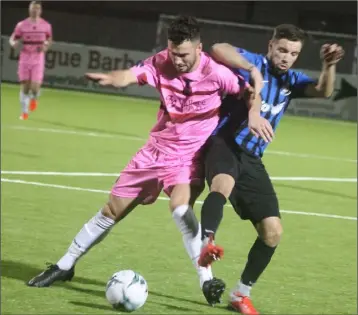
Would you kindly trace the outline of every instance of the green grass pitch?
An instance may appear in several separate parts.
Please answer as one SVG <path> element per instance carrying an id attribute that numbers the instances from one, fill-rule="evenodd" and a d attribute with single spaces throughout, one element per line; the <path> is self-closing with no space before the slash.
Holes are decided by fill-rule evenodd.
<path id="1" fill-rule="evenodd" d="M 133 155 L 144 142 L 155 119 L 158 106 L 156 101 L 123 97 L 43 89 L 38 110 L 26 121 L 19 121 L 18 86 L 3 84 L 1 90 L 1 167 L 2 171 L 1 226 L 1 310 L 3 314 L 112 314 L 116 313 L 106 301 L 104 291 L 106 282 L 114 272 L 123 269 L 132 269 L 142 274 L 149 283 L 149 296 L 147 302 L 137 314 L 229 314 L 226 305 L 229 290 L 235 285 L 245 264 L 248 251 L 256 236 L 250 224 L 240 220 L 229 206 L 225 210 L 224 218 L 216 241 L 226 249 L 225 258 L 214 265 L 215 274 L 225 280 L 228 287 L 223 304 L 213 308 L 206 305 L 196 274 L 183 247 L 180 235 L 169 213 L 167 200 L 158 200 L 154 205 L 138 208 L 114 229 L 108 238 L 84 257 L 77 266 L 74 281 L 44 289 L 28 288 L 24 283 L 43 269 L 46 262 L 56 262 L 66 250 L 74 236 L 84 223 L 98 211 L 107 198 L 107 194 L 116 176 L 69 176 L 11 173 L 17 171 L 52 172 L 119 173 Z M 252 290 L 254 304 L 262 314 L 352 314 L 357 312 L 357 259 L 356 182 L 299 180 L 273 180 L 280 200 L 284 230 L 283 239 L 269 267 Z M 264 159 L 269 172 L 272 177 L 356 178 L 357 125 L 352 123 L 285 116 Z M 62 189 L 68 186 L 82 188 L 82 190 Z M 195 211 L 200 217 L 200 203 Z"/>

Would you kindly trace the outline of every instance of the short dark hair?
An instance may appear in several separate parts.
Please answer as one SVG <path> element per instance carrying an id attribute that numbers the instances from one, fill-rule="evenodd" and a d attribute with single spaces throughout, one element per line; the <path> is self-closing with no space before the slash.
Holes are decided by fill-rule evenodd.
<path id="1" fill-rule="evenodd" d="M 42 2 L 40 1 L 32 1 L 31 0 L 30 5 L 38 5 L 42 6 Z"/>
<path id="2" fill-rule="evenodd" d="M 291 24 L 282 24 L 275 27 L 272 38 L 274 40 L 286 39 L 290 41 L 299 41 L 303 44 L 305 40 L 306 36 L 306 34 L 303 30 L 296 26 Z"/>
<path id="3" fill-rule="evenodd" d="M 175 45 L 179 45 L 183 42 L 187 40 L 192 41 L 196 40 L 200 40 L 200 27 L 198 22 L 195 17 L 189 16 L 179 16 L 172 21 L 168 29 L 167 34 L 168 40 L 172 41 Z"/>

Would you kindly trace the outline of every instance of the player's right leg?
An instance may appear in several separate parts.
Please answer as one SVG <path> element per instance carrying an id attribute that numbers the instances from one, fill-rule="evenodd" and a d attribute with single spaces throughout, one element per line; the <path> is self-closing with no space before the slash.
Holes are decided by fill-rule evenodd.
<path id="1" fill-rule="evenodd" d="M 23 63 L 19 63 L 18 68 L 18 76 L 20 83 L 20 95 L 19 95 L 21 107 L 21 114 L 19 118 L 19 119 L 23 120 L 27 120 L 28 118 L 29 107 L 30 99 L 30 78 L 29 67 L 28 65 Z"/>
<path id="2" fill-rule="evenodd" d="M 34 64 L 31 70 L 31 87 L 30 85 L 31 93 L 31 97 L 29 107 L 30 111 L 35 111 L 37 108 L 38 103 L 38 99 L 40 95 L 40 90 L 43 80 L 44 75 L 45 63 L 44 61 Z"/>
<path id="3" fill-rule="evenodd" d="M 201 214 L 202 234 L 203 246 L 199 260 L 199 265 L 204 266 L 211 265 L 212 261 L 219 260 L 223 255 L 223 248 L 214 244 L 215 235 L 222 220 L 224 206 L 235 184 L 235 179 L 238 173 L 236 156 L 231 150 L 223 138 L 217 136 L 213 136 L 208 140 L 205 159 L 205 175 L 210 188 L 210 192 L 203 204 Z"/>
<path id="4" fill-rule="evenodd" d="M 133 158 L 118 178 L 112 189 L 109 200 L 99 212 L 86 223 L 76 236 L 64 256 L 54 265 L 52 265 L 46 270 L 28 282 L 28 286 L 45 287 L 49 286 L 54 282 L 60 280 L 64 281 L 71 280 L 74 274 L 74 267 L 79 258 L 89 251 L 89 249 L 104 239 L 114 225 L 123 218 L 140 203 L 149 203 L 155 200 L 161 191 L 161 188 L 157 180 L 157 174 L 151 169 L 145 166 L 152 162 L 151 153 L 147 148 L 142 148 Z"/>
<path id="5" fill-rule="evenodd" d="M 247 262 L 236 287 L 231 291 L 230 298 L 230 307 L 239 312 L 246 315 L 255 315 L 259 314 L 252 303 L 250 295 L 252 288 L 269 264 L 273 256 L 280 241 L 283 229 L 281 224 L 279 206 L 278 200 L 273 186 L 269 176 L 261 160 L 252 157 L 243 152 L 240 155 L 240 165 L 242 170 L 230 197 L 230 201 L 238 215 L 244 220 L 250 220 L 256 229 L 258 236 L 254 242 L 248 254 Z"/>
<path id="6" fill-rule="evenodd" d="M 123 198 L 115 196 L 111 194 L 108 201 L 99 212 L 86 223 L 74 238 L 70 246 L 65 254 L 55 265 L 51 265 L 44 271 L 30 280 L 27 284 L 28 286 L 41 287 L 47 287 L 51 285 L 56 281 L 70 281 L 74 275 L 74 268 L 77 261 L 95 245 L 99 243 L 110 231 L 113 226 L 130 212 L 140 201 L 135 198 Z"/>

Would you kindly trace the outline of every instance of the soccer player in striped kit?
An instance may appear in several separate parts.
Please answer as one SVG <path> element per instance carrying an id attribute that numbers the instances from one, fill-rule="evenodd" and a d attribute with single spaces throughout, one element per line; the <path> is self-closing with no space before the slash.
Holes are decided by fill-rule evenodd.
<path id="1" fill-rule="evenodd" d="M 305 33 L 294 25 L 286 24 L 276 27 L 268 46 L 268 53 L 264 56 L 225 44 L 217 44 L 213 46 L 212 55 L 219 62 L 236 69 L 245 69 L 249 71 L 236 70 L 247 80 L 250 72 L 260 71 L 263 78 L 263 85 L 260 95 L 262 102 L 260 114 L 262 118 L 261 124 L 266 135 L 260 137 L 250 123 L 250 115 L 245 106 L 237 106 L 242 102 L 230 96 L 225 99 L 222 106 L 223 111 L 220 123 L 207 143 L 205 162 L 207 181 L 210 187 L 210 192 L 204 202 L 201 215 L 203 246 L 199 260 L 199 265 L 208 266 L 223 255 L 223 249 L 215 244 L 213 240 L 223 215 L 223 208 L 228 198 L 238 215 L 244 220 L 250 220 L 259 235 L 248 254 L 248 259 L 240 280 L 230 295 L 230 306 L 242 314 L 258 314 L 250 299 L 250 290 L 269 263 L 279 243 L 283 229 L 281 224 L 278 200 L 269 176 L 261 159 L 266 148 L 272 140 L 273 133 L 292 99 L 306 97 L 329 97 L 333 93 L 337 61 L 341 59 L 344 53 L 343 48 L 335 44 L 326 44 L 321 47 L 322 72 L 318 80 L 313 79 L 301 72 L 290 69 L 298 58 L 304 43 Z"/>
<path id="2" fill-rule="evenodd" d="M 51 24 L 41 18 L 42 6 L 40 1 L 32 1 L 29 6 L 29 17 L 17 24 L 13 33 L 10 38 L 9 43 L 14 50 L 20 43 L 20 39 L 22 42 L 22 46 L 19 59 L 18 68 L 18 77 L 21 85 L 20 94 L 20 100 L 22 112 L 20 118 L 23 120 L 27 120 L 29 111 L 34 111 L 37 107 L 37 102 L 44 75 L 45 67 L 45 53 L 51 45 L 52 41 L 52 28 Z"/>

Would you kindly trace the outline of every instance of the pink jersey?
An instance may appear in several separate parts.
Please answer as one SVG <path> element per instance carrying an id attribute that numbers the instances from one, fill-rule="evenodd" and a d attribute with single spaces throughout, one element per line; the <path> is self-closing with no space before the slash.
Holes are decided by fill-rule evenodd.
<path id="1" fill-rule="evenodd" d="M 48 38 L 52 37 L 52 28 L 50 23 L 41 18 L 35 22 L 28 18 L 16 24 L 14 32 L 15 39 L 22 39 L 22 49 L 20 55 L 20 63 L 32 64 L 43 63 L 44 61 L 44 52 L 40 51 L 39 50 Z"/>
<path id="2" fill-rule="evenodd" d="M 135 74 L 140 85 L 148 84 L 157 88 L 160 93 L 161 104 L 157 118 L 157 122 L 150 133 L 150 142 L 160 151 L 173 156 L 194 156 L 199 150 L 217 126 L 219 118 L 218 113 L 223 94 L 238 94 L 240 90 L 246 83 L 226 67 L 217 63 L 205 53 L 201 53 L 200 64 L 195 71 L 178 75 L 175 70 L 168 56 L 168 51 L 164 50 L 153 56 L 131 69 Z"/>

